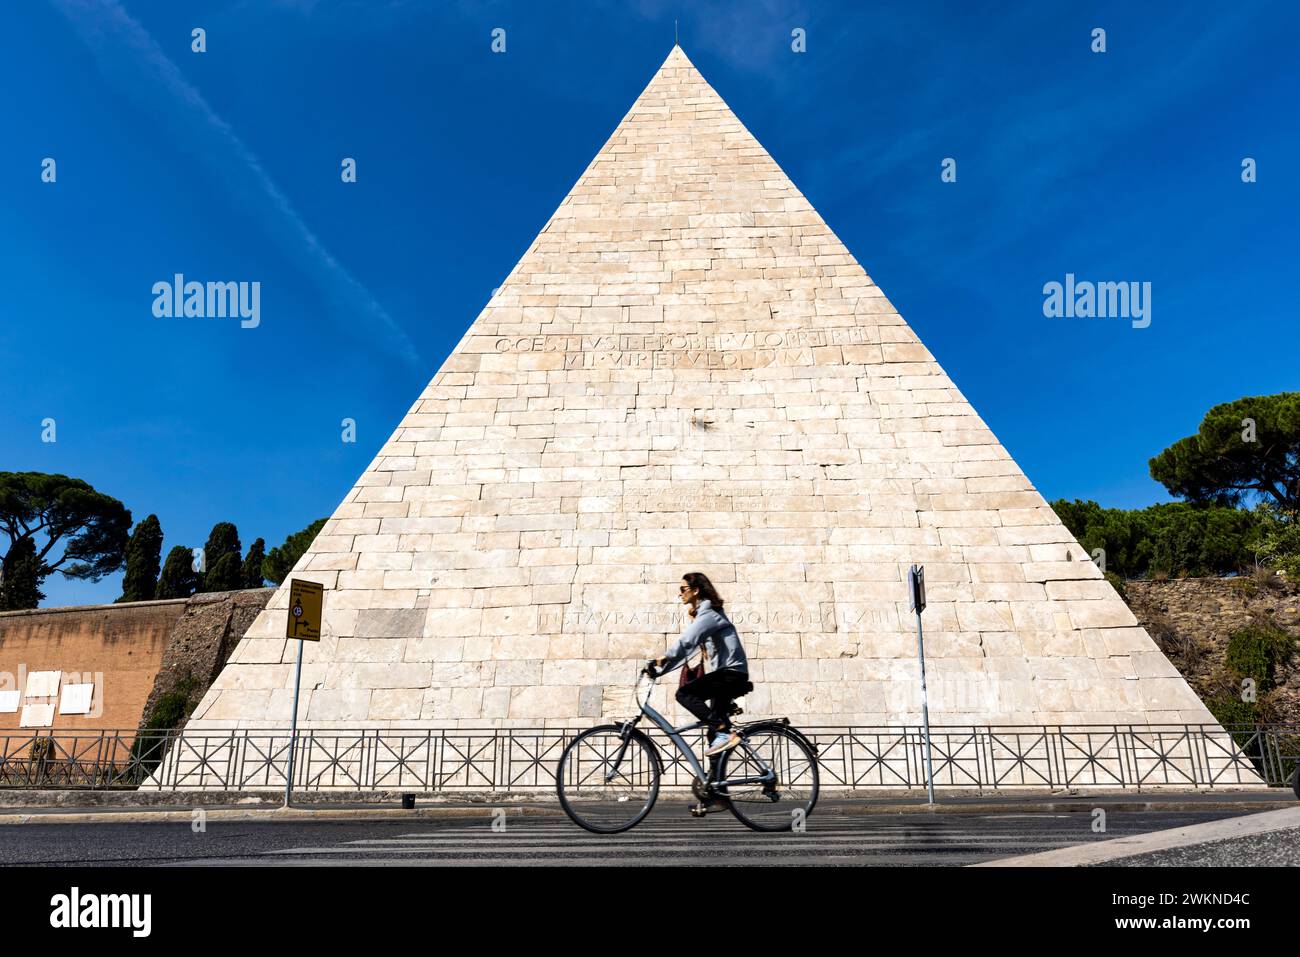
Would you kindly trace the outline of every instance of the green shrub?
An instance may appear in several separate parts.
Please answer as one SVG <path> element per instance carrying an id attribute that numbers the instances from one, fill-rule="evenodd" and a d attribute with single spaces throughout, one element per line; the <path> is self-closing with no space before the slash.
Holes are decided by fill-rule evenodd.
<path id="1" fill-rule="evenodd" d="M 1261 588 L 1259 581 L 1253 576 L 1247 577 L 1243 576 L 1230 580 L 1230 589 L 1243 599 L 1243 601 L 1256 597 L 1259 593 Z"/>
<path id="2" fill-rule="evenodd" d="M 1253 565 L 1260 520 L 1254 511 L 1216 505 L 1195 505 L 1180 502 L 1161 504 L 1138 510 L 1104 509 L 1094 502 L 1057 500 L 1051 506 L 1069 530 L 1089 553 L 1102 548 L 1106 556 L 1106 570 L 1125 578 L 1152 577 L 1165 580 L 1171 577 L 1215 575 L 1244 570 Z"/>
<path id="3" fill-rule="evenodd" d="M 1172 576 L 1205 576 L 1245 570 L 1251 566 L 1251 542 L 1256 532 L 1256 521 L 1253 513 L 1240 509 L 1218 506 L 1197 506 L 1184 503 L 1154 505 L 1146 510 L 1145 525 L 1151 551 L 1150 568 L 1166 571 Z"/>
<path id="4" fill-rule="evenodd" d="M 1228 726 L 1244 725 L 1253 727 L 1259 721 L 1259 701 L 1242 701 L 1239 695 L 1221 694 L 1208 698 L 1205 702 L 1207 707 L 1221 725 Z"/>
<path id="5" fill-rule="evenodd" d="M 1230 634 L 1225 660 L 1226 665 L 1242 678 L 1250 678 L 1255 681 L 1257 692 L 1262 693 L 1273 688 L 1277 668 L 1288 661 L 1294 649 L 1294 639 L 1279 629 L 1265 624 L 1252 624 Z"/>
<path id="6" fill-rule="evenodd" d="M 1267 718 L 1258 701 L 1242 701 L 1240 696 L 1229 693 L 1223 693 L 1206 699 L 1205 704 L 1220 725 L 1229 730 L 1234 743 L 1249 759 L 1260 776 L 1266 778 L 1268 772 L 1260 758 L 1260 747 L 1255 735 L 1259 725 L 1266 722 Z"/>
<path id="7" fill-rule="evenodd" d="M 170 729 L 177 727 L 185 717 L 188 695 L 180 691 L 171 691 L 159 697 L 150 713 L 146 726 L 150 730 L 157 730 Z"/>
<path id="8" fill-rule="evenodd" d="M 1255 510 L 1259 529 L 1256 546 L 1259 559 L 1270 567 L 1284 573 L 1290 581 L 1300 582 L 1300 516 L 1274 506 L 1262 505 Z"/>
<path id="9" fill-rule="evenodd" d="M 144 728 L 148 730 L 160 730 L 173 729 L 181 725 L 190 714 L 189 698 L 198 685 L 198 680 L 188 671 L 172 690 L 160 696 L 155 703 L 144 723 Z"/>
<path id="10" fill-rule="evenodd" d="M 198 685 L 198 679 L 188 672 L 171 691 L 159 696 L 152 707 L 132 745 L 131 761 L 139 766 L 137 772 L 140 781 L 153 774 L 165 754 L 166 733 L 182 725 L 191 712 L 190 697 Z"/>

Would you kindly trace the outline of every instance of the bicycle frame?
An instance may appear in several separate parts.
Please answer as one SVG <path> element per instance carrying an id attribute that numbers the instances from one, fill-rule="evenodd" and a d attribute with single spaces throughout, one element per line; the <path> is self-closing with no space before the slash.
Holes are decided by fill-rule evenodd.
<path id="1" fill-rule="evenodd" d="M 626 750 L 631 731 L 639 722 L 642 716 L 648 717 L 668 738 L 689 763 L 698 781 L 703 784 L 710 784 L 714 787 L 749 784 L 764 784 L 774 781 L 776 777 L 775 771 L 742 739 L 736 748 L 742 748 L 764 771 L 759 777 L 730 778 L 723 780 L 710 780 L 721 766 L 721 762 L 716 762 L 711 770 L 706 773 L 691 748 L 682 737 L 683 733 L 706 726 L 709 722 L 701 720 L 676 728 L 661 714 L 648 704 L 656 679 L 650 678 L 644 700 L 639 700 L 640 715 L 622 724 L 623 728 L 623 744 L 613 762 L 610 774 L 606 775 L 607 782 L 614 776 Z"/>

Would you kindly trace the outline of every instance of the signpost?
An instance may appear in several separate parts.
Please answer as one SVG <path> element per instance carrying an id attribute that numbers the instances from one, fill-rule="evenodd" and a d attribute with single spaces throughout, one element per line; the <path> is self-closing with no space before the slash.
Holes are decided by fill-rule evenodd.
<path id="1" fill-rule="evenodd" d="M 286 779 L 284 807 L 290 807 L 296 745 L 296 732 L 303 652 L 302 641 L 320 641 L 324 586 L 318 583 L 293 579 L 290 583 L 290 593 L 286 632 L 286 638 L 299 640 L 295 679 L 290 743 Z"/>
<path id="2" fill-rule="evenodd" d="M 922 699 L 923 723 L 926 757 L 926 768 L 928 799 L 930 804 L 934 804 L 934 794 L 931 741 L 928 714 L 928 697 L 925 668 L 921 616 L 926 604 L 924 573 L 923 566 L 912 565 L 908 573 L 910 609 L 916 614 L 916 623 Z"/>

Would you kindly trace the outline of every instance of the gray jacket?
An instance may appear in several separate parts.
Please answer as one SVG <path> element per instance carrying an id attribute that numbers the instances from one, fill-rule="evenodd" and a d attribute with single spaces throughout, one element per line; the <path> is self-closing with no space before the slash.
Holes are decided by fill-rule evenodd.
<path id="1" fill-rule="evenodd" d="M 707 658 L 706 673 L 727 669 L 735 670 L 747 675 L 748 664 L 746 655 L 735 628 L 722 610 L 715 609 L 710 600 L 704 599 L 697 605 L 695 619 L 665 654 L 667 659 L 660 673 L 666 673 L 673 670 L 685 661 L 703 642 Z"/>

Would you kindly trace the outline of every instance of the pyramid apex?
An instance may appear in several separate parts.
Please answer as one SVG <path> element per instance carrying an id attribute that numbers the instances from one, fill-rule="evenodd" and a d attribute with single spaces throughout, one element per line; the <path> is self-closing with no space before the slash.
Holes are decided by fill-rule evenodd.
<path id="1" fill-rule="evenodd" d="M 698 74 L 698 70 L 680 45 L 675 42 L 656 74 L 661 73 L 670 68 L 688 68 Z"/>
<path id="2" fill-rule="evenodd" d="M 669 53 L 664 64 L 677 60 L 684 61 L 690 63 L 689 59 L 686 55 L 680 44 L 675 43 Z"/>

